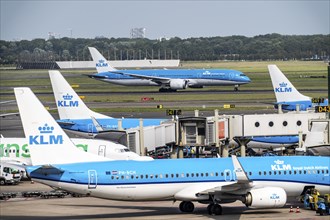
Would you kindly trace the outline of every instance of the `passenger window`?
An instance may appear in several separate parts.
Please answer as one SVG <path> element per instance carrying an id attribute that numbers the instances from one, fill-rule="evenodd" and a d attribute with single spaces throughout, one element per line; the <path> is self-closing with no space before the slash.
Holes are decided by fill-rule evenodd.
<path id="1" fill-rule="evenodd" d="M 264 171 L 264 175 L 267 175 L 267 173 L 268 172 Z"/>
<path id="2" fill-rule="evenodd" d="M 196 177 L 200 176 L 198 175 L 200 174 L 196 173 Z"/>
<path id="3" fill-rule="evenodd" d="M 273 172 L 269 171 L 269 175 L 273 174 L 271 173 Z"/>
<path id="4" fill-rule="evenodd" d="M 174 174 L 171 174 L 171 177 L 174 178 Z"/>
<path id="5" fill-rule="evenodd" d="M 191 176 L 194 177 L 194 173 L 192 173 Z"/>
<path id="6" fill-rule="evenodd" d="M 201 177 L 205 176 L 203 175 L 205 174 L 201 173 Z"/>
<path id="7" fill-rule="evenodd" d="M 218 172 L 216 172 L 215 175 L 218 176 Z"/>
<path id="8" fill-rule="evenodd" d="M 259 173 L 260 176 L 262 174 L 260 170 Z"/>
<path id="9" fill-rule="evenodd" d="M 140 175 L 140 178 L 143 179 L 143 175 Z"/>
<path id="10" fill-rule="evenodd" d="M 187 173 L 186 176 L 189 177 L 189 173 Z"/>

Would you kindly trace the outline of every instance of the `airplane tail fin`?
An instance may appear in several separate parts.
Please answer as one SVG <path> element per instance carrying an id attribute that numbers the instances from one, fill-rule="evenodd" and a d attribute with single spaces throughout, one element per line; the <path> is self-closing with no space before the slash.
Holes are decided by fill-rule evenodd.
<path id="1" fill-rule="evenodd" d="M 61 119 L 81 119 L 86 118 L 90 119 L 91 117 L 98 118 L 112 118 L 107 116 L 93 111 L 89 109 L 65 79 L 59 71 L 55 70 L 50 70 L 49 73 L 54 95 L 60 118 Z"/>
<path id="2" fill-rule="evenodd" d="M 117 69 L 116 69 L 110 65 L 110 64 L 102 55 L 96 48 L 92 47 L 88 47 L 91 54 L 92 58 L 94 62 L 98 73 L 112 71 L 117 71 Z"/>
<path id="3" fill-rule="evenodd" d="M 310 97 L 305 96 L 300 93 L 291 83 L 287 78 L 276 65 L 268 65 L 268 68 L 275 94 L 277 102 L 281 102 L 302 101 L 309 101 Z"/>
<path id="4" fill-rule="evenodd" d="M 71 141 L 69 138 L 31 90 L 30 88 L 14 88 L 16 99 L 22 122 L 25 135 L 28 142 L 30 153 L 31 151 L 31 161 L 33 165 L 61 164 L 85 162 L 98 161 L 104 161 L 108 159 L 79 150 Z"/>

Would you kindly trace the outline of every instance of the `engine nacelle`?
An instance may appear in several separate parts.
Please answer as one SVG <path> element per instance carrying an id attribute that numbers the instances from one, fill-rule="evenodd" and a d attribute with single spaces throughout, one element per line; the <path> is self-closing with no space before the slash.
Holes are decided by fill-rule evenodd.
<path id="1" fill-rule="evenodd" d="M 243 202 L 246 206 L 250 206 L 256 208 L 271 208 L 282 207 L 286 204 L 287 196 L 285 190 L 281 188 L 277 187 L 266 187 L 258 189 L 253 189 L 245 195 L 245 202 Z"/>
<path id="2" fill-rule="evenodd" d="M 188 81 L 183 79 L 171 79 L 169 84 L 170 88 L 175 90 L 180 89 L 186 89 L 188 84 Z"/>

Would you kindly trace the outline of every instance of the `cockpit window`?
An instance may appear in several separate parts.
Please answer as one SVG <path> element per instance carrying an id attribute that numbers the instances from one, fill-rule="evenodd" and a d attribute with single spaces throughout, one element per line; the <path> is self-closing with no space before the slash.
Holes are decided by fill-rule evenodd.
<path id="1" fill-rule="evenodd" d="M 245 74 L 241 73 L 240 76 L 247 76 Z"/>

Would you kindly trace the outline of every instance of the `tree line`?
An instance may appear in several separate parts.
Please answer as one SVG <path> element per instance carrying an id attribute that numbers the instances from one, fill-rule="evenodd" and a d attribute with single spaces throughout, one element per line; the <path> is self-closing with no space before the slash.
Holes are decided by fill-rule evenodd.
<path id="1" fill-rule="evenodd" d="M 147 39 L 111 38 L 96 38 L 92 39 L 82 38 L 70 38 L 66 37 L 58 39 L 41 39 L 14 41 L 0 41 L 0 65 L 9 64 L 15 64 L 21 62 L 62 61 L 86 61 L 92 59 L 87 47 L 95 47 L 109 60 L 157 59 L 179 59 L 184 61 L 229 60 L 247 60 L 251 61 L 262 60 L 301 60 L 318 59 L 320 60 L 329 59 L 330 53 L 330 35 L 291 35 L 268 34 L 251 37 L 241 36 L 215 37 L 204 37 L 183 39 L 176 37 L 168 39 L 159 39 L 155 40 Z"/>

